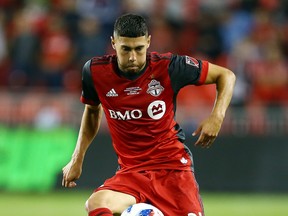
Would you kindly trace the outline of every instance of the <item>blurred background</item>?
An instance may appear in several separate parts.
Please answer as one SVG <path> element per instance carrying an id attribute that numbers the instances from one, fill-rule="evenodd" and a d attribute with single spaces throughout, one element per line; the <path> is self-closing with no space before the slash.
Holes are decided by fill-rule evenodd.
<path id="1" fill-rule="evenodd" d="M 196 87 L 188 86 L 179 94 L 176 119 L 186 132 L 187 143 L 194 155 L 196 175 L 201 190 L 210 193 L 226 192 L 231 193 L 278 193 L 288 195 L 288 68 L 288 1 L 282 0 L 136 0 L 0 0 L 0 196 L 6 197 L 12 194 L 24 193 L 43 194 L 61 190 L 61 169 L 69 160 L 75 145 L 84 105 L 79 100 L 81 92 L 81 71 L 83 64 L 93 56 L 113 53 L 110 44 L 114 21 L 121 14 L 131 12 L 140 14 L 147 18 L 152 39 L 149 51 L 168 52 L 188 55 L 230 68 L 238 76 L 233 98 L 220 134 L 213 147 L 208 150 L 193 147 L 196 138 L 192 138 L 191 134 L 197 126 L 211 111 L 216 93 L 214 85 Z M 105 119 L 103 120 L 99 134 L 90 148 L 85 159 L 82 177 L 78 182 L 78 188 L 90 192 L 107 178 L 113 175 L 117 167 L 117 159 L 112 149 Z"/>

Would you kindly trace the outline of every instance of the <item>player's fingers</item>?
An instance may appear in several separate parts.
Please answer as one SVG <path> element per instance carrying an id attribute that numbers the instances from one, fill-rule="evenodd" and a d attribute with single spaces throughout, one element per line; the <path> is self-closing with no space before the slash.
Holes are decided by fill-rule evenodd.
<path id="1" fill-rule="evenodd" d="M 76 186 L 77 185 L 76 182 L 72 181 L 71 182 L 69 181 L 65 181 L 64 186 L 64 187 L 68 188 L 72 188 Z"/>
<path id="2" fill-rule="evenodd" d="M 63 176 L 62 181 L 62 185 L 63 187 L 67 187 L 70 181 L 65 177 L 67 176 Z"/>
<path id="3" fill-rule="evenodd" d="M 71 188 L 76 186 L 77 185 L 76 182 L 72 181 L 73 182 L 69 182 L 68 187 L 70 187 Z"/>
<path id="4" fill-rule="evenodd" d="M 63 171 L 62 184 L 62 186 L 65 186 L 66 173 Z"/>
<path id="5" fill-rule="evenodd" d="M 64 183 L 64 187 L 68 187 L 69 183 L 69 181 L 65 180 Z"/>
<path id="6" fill-rule="evenodd" d="M 209 141 L 206 141 L 204 145 L 201 147 L 206 148 L 210 148 L 212 144 L 212 140 L 207 140 Z"/>
<path id="7" fill-rule="evenodd" d="M 76 186 L 75 179 L 76 178 L 71 178 L 71 176 L 67 176 L 69 175 L 67 173 L 63 175 L 62 186 L 67 187 L 74 187 Z"/>
<path id="8" fill-rule="evenodd" d="M 67 175 L 68 175 L 66 171 L 64 171 L 63 174 L 63 181 L 62 185 L 65 187 L 68 187 L 69 182 L 70 182 Z"/>
<path id="9" fill-rule="evenodd" d="M 206 142 L 204 147 L 206 148 L 210 148 L 214 142 L 216 138 L 214 137 L 210 137 Z"/>
<path id="10" fill-rule="evenodd" d="M 67 169 L 63 169 L 63 175 L 62 182 L 62 186 L 65 186 L 66 188 L 67 176 Z"/>
<path id="11" fill-rule="evenodd" d="M 192 134 L 192 136 L 194 136 L 198 135 L 201 131 L 201 127 L 198 127 Z"/>
<path id="12" fill-rule="evenodd" d="M 195 146 L 201 146 L 203 148 L 209 148 L 212 144 L 215 138 L 212 136 L 208 136 L 207 134 L 203 133 L 202 132 L 198 139 L 196 143 L 195 142 Z"/>
<path id="13" fill-rule="evenodd" d="M 204 141 L 204 137 L 203 134 L 201 134 L 198 139 L 195 143 L 195 146 L 199 146 L 198 145 L 202 146 Z"/>

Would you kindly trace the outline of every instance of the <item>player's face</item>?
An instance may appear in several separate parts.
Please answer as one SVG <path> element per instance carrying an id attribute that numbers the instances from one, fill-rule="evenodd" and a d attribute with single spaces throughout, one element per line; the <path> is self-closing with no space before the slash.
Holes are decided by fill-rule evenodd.
<path id="1" fill-rule="evenodd" d="M 147 50 L 150 44 L 150 40 L 151 36 L 143 36 L 134 38 L 128 37 L 115 36 L 114 38 L 111 38 L 111 42 L 113 47 L 116 51 L 119 69 L 124 72 L 134 73 L 138 73 L 139 72 L 145 67 L 146 61 L 146 56 Z"/>

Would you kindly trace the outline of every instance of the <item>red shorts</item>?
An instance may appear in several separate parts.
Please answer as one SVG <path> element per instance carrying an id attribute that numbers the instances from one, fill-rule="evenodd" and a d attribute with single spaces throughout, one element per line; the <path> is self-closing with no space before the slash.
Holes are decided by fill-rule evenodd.
<path id="1" fill-rule="evenodd" d="M 107 189 L 129 194 L 135 197 L 137 203 L 142 202 L 150 203 L 160 209 L 165 216 L 204 216 L 204 212 L 202 202 L 199 193 L 199 188 L 192 171 L 166 170 L 151 170 L 153 171 L 137 172 L 116 173 L 116 175 L 111 178 L 106 180 L 103 185 L 95 190 L 97 191 Z"/>

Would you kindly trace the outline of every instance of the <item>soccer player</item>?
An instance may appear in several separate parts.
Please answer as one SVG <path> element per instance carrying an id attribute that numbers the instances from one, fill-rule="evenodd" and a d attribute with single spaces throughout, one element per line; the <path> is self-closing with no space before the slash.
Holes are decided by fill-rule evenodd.
<path id="1" fill-rule="evenodd" d="M 81 101 L 86 104 L 75 149 L 70 162 L 63 169 L 63 175 L 62 186 L 67 187 L 76 187 L 76 181 L 81 175 L 83 161 L 86 152 L 98 131 L 103 110 L 107 119 L 114 149 L 118 157 L 119 168 L 113 177 L 106 180 L 102 186 L 98 187 L 86 202 L 86 209 L 89 216 L 121 214 L 131 204 L 142 202 L 146 202 L 158 207 L 166 216 L 204 216 L 204 212 L 197 183 L 194 176 L 192 155 L 188 147 L 184 144 L 185 136 L 181 128 L 174 119 L 176 110 L 176 97 L 181 88 L 187 85 L 199 85 L 216 83 L 217 94 L 212 112 L 199 126 L 192 134 L 200 136 L 194 145 L 209 148 L 218 134 L 233 93 L 235 78 L 234 73 L 227 69 L 189 56 L 184 56 L 168 53 L 147 52 L 151 40 L 145 19 L 141 16 L 130 14 L 124 14 L 115 21 L 113 36 L 110 41 L 117 54 L 91 58 L 84 66 L 82 73 L 82 90 Z"/>

